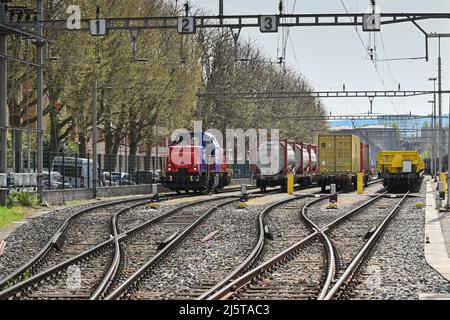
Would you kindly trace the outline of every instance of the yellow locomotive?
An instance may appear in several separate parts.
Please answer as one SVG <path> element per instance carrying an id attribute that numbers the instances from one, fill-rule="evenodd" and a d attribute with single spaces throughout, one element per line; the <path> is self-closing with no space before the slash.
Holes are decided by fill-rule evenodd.
<path id="1" fill-rule="evenodd" d="M 420 182 L 425 168 L 425 164 L 419 152 L 415 151 L 383 151 L 378 154 L 377 163 L 378 174 L 383 180 L 383 185 L 388 188 L 389 192 L 407 188 L 409 190 Z"/>

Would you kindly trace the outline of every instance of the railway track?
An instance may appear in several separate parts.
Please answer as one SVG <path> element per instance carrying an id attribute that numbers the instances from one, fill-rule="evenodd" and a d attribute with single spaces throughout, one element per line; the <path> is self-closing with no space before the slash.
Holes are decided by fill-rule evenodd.
<path id="1" fill-rule="evenodd" d="M 123 282 L 112 290 L 109 290 L 106 299 L 110 300 L 115 299 L 149 299 L 158 298 L 161 294 L 158 289 L 163 281 L 156 280 L 152 278 L 158 263 L 162 263 L 167 254 L 171 253 L 171 259 L 168 263 L 177 260 L 177 252 L 171 252 L 176 249 L 182 252 L 181 244 L 192 240 L 191 233 L 207 218 L 214 214 L 219 217 L 222 209 L 223 211 L 233 203 L 239 200 L 236 198 L 231 200 L 222 202 L 209 210 L 198 220 L 173 240 L 169 245 L 159 252 L 147 262 L 138 269 L 132 268 L 132 272 L 122 275 Z M 223 271 L 215 273 L 215 277 L 220 277 Z M 210 217 L 208 225 L 215 224 Z M 180 294 L 178 297 L 185 297 L 183 292 L 176 292 Z M 179 265 L 187 263 L 182 260 Z M 270 192 L 260 196 L 270 195 Z M 220 253 L 214 256 L 215 259 Z M 204 224 L 202 228 L 207 228 Z M 200 245 L 198 242 L 194 245 Z M 186 246 L 192 245 L 188 243 Z"/>
<path id="2" fill-rule="evenodd" d="M 355 283 L 359 275 L 358 272 L 363 264 L 369 257 L 375 247 L 381 239 L 386 228 L 400 209 L 403 204 L 404 204 L 410 193 L 409 192 L 402 197 L 402 198 L 383 219 L 361 248 L 358 251 L 346 268 L 342 270 L 339 277 L 324 298 L 326 300 L 348 298 L 352 291 Z"/>
<path id="3" fill-rule="evenodd" d="M 241 219 L 239 221 L 239 229 L 243 228 L 246 230 L 245 235 L 239 236 L 239 230 L 232 224 L 228 225 L 224 222 L 224 229 L 233 231 L 233 235 L 227 236 L 224 245 L 225 247 L 237 252 L 231 256 L 227 250 L 217 250 L 216 256 L 208 271 L 203 273 L 190 287 L 174 297 L 176 299 L 196 299 L 201 297 L 218 283 L 224 280 L 230 272 L 240 265 L 243 260 L 245 264 L 247 258 L 254 248 L 254 244 L 260 235 L 261 228 L 254 229 L 254 221 L 262 219 L 265 226 L 270 226 L 270 233 L 274 236 L 277 241 L 269 241 L 270 244 L 277 243 L 278 247 L 283 246 L 288 247 L 290 243 L 295 242 L 302 234 L 299 229 L 300 223 L 297 221 L 295 211 L 304 204 L 311 195 L 302 195 L 290 199 L 284 200 L 271 206 L 269 210 L 267 210 L 258 216 L 256 210 L 251 216 L 251 220 L 246 223 Z M 254 239 L 252 244 L 245 240 L 249 233 L 253 235 Z M 200 250 L 208 251 L 208 245 L 203 244 L 205 248 Z M 202 253 L 192 252 L 190 256 L 199 255 Z M 223 212 L 229 216 L 233 214 L 232 212 Z M 236 250 L 245 246 L 246 250 Z M 270 255 L 270 252 L 265 252 L 266 255 Z M 249 230 L 244 228 L 248 226 Z M 308 231 L 304 230 L 305 234 Z"/>
<path id="4" fill-rule="evenodd" d="M 39 252 L 27 263 L 11 274 L 0 281 L 0 291 L 4 290 L 40 272 L 47 270 L 63 261 L 70 259 L 87 250 L 109 239 L 111 233 L 110 222 L 114 212 L 123 209 L 129 210 L 137 206 L 147 203 L 152 198 L 147 196 L 129 199 L 103 203 L 85 208 L 76 212 L 64 221 Z"/>
<path id="5" fill-rule="evenodd" d="M 355 217 L 360 217 L 362 212 L 375 203 L 383 199 L 385 195 L 381 194 L 366 202 L 322 228 L 318 227 L 313 221 L 309 219 L 306 213 L 311 206 L 321 201 L 321 199 L 315 200 L 302 208 L 302 218 L 313 232 L 308 236 L 264 263 L 246 273 L 240 277 L 224 286 L 219 286 L 216 292 L 201 298 L 212 299 L 288 299 L 324 299 L 331 285 L 340 281 L 334 281 L 336 273 L 336 250 L 326 233 Z M 398 208 L 401 204 L 402 200 L 394 208 Z M 341 266 L 339 259 L 337 267 Z"/>
<path id="6" fill-rule="evenodd" d="M 123 233 L 119 235 L 118 219 L 133 208 L 147 203 L 149 199 L 145 201 L 139 200 L 127 200 L 131 201 L 138 201 L 138 203 L 121 209 L 109 212 L 110 222 L 110 237 L 97 245 L 92 244 L 89 249 L 65 260 L 61 259 L 58 264 L 31 274 L 28 270 L 30 265 L 35 269 L 38 264 L 47 259 L 46 255 L 38 255 L 36 259 L 20 269 L 22 273 L 14 283 L 10 281 L 0 294 L 1 299 L 15 297 L 32 299 L 37 298 L 56 299 L 60 298 L 67 299 L 71 297 L 82 299 L 90 298 L 94 299 L 102 297 L 112 281 L 118 268 L 118 262 L 124 259 L 115 260 L 121 248 L 119 244 L 123 239 L 127 239 L 138 234 L 143 230 L 165 219 L 166 227 L 170 225 L 179 229 L 189 224 L 197 215 L 196 210 L 189 215 L 182 211 L 194 204 L 190 203 L 171 210 Z M 72 281 L 74 271 L 68 268 L 76 265 L 75 273 L 87 275 L 81 290 L 73 290 L 69 295 L 66 291 L 57 288 L 69 288 L 68 280 Z M 203 204 L 213 201 L 217 201 L 225 197 L 202 200 L 194 203 Z M 86 210 L 82 210 L 71 217 L 72 219 L 78 215 L 84 214 Z M 124 223 L 124 229 L 129 228 L 129 224 Z M 234 188 L 223 193 L 235 192 Z M 17 272 L 6 279 L 12 279 Z M 224 198 L 237 197 L 233 195 Z M 167 195 L 164 199 L 171 199 Z M 87 208 L 88 212 L 94 208 Z M 180 197 L 189 197 L 185 195 Z M 102 208 L 109 204 L 105 204 Z"/>
<path id="7" fill-rule="evenodd" d="M 53 268 L 65 262 L 76 258 L 83 253 L 95 249 L 100 244 L 104 244 L 111 236 L 114 233 L 112 229 L 112 219 L 118 212 L 120 217 L 126 212 L 132 212 L 132 209 L 144 205 L 154 197 L 152 196 L 142 196 L 128 199 L 92 205 L 76 211 L 65 220 L 49 239 L 39 252 L 29 261 L 18 269 L 6 277 L 0 280 L 0 292 L 5 290 L 37 274 L 53 270 Z M 163 194 L 160 200 L 169 200 L 175 197 L 179 198 L 192 197 L 192 195 Z M 239 187 L 225 190 L 218 193 L 230 193 L 238 191 Z"/>

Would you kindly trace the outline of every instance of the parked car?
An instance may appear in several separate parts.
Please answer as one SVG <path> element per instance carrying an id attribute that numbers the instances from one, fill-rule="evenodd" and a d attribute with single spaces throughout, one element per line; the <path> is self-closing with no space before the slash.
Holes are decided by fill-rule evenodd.
<path id="1" fill-rule="evenodd" d="M 43 185 L 45 190 L 52 190 L 67 189 L 71 189 L 74 187 L 68 182 L 63 182 L 62 176 L 61 173 L 55 171 L 50 173 L 51 179 L 49 179 L 49 174 L 44 172 L 43 177 Z"/>
<path id="2" fill-rule="evenodd" d="M 130 179 L 130 175 L 127 173 L 111 172 L 112 181 L 118 183 L 118 185 L 133 185 L 135 184 L 133 180 L 134 179 Z"/>
<path id="3" fill-rule="evenodd" d="M 106 171 L 102 173 L 103 183 L 103 184 L 105 187 L 114 186 L 118 186 L 119 184 L 119 182 L 114 180 L 114 178 L 111 178 L 111 173 Z"/>
<path id="4" fill-rule="evenodd" d="M 58 156 L 53 159 L 51 166 L 51 170 L 57 172 L 63 173 L 66 181 L 77 187 L 84 188 L 88 187 L 92 187 L 94 182 L 94 172 L 97 171 L 97 185 L 102 187 L 102 179 L 100 170 L 97 164 L 97 168 L 94 171 L 93 164 L 93 160 L 89 159 L 72 157 L 60 157 Z"/>
<path id="5" fill-rule="evenodd" d="M 137 171 L 135 175 L 135 180 L 136 184 L 151 184 L 154 182 L 153 173 L 152 171 Z"/>
<path id="6" fill-rule="evenodd" d="M 155 173 L 154 179 L 154 183 L 161 183 L 162 181 L 162 174 L 163 174 L 161 170 L 156 170 Z"/>

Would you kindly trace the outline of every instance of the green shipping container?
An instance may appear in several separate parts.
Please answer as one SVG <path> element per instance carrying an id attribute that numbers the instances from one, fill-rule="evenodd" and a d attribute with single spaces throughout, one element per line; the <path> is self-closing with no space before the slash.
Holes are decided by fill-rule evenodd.
<path id="1" fill-rule="evenodd" d="M 322 135 L 319 135 L 319 173 L 332 174 L 336 173 L 340 174 L 343 173 L 347 174 L 352 173 L 358 173 L 361 169 L 360 162 L 361 142 L 359 137 L 351 134 L 326 134 Z"/>

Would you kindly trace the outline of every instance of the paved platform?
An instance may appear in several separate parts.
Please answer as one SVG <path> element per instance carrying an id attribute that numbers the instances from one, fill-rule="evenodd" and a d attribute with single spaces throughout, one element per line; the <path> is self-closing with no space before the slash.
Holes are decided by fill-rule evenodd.
<path id="1" fill-rule="evenodd" d="M 435 189 L 431 181 L 427 181 L 425 219 L 425 257 L 428 264 L 450 281 L 450 259 L 448 253 L 450 249 L 449 229 L 450 225 L 450 213 L 441 213 L 436 210 Z"/>

